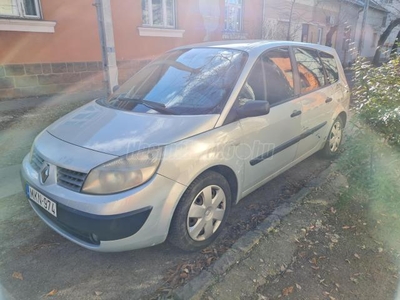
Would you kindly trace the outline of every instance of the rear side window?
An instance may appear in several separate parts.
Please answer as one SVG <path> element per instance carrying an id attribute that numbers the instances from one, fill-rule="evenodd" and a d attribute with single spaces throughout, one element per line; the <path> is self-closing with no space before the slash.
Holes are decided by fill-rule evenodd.
<path id="1" fill-rule="evenodd" d="M 322 62 L 324 66 L 326 73 L 326 77 L 329 84 L 332 84 L 338 81 L 339 78 L 338 69 L 334 56 L 324 52 L 320 52 L 319 54 Z"/>
<path id="2" fill-rule="evenodd" d="M 295 48 L 295 56 L 299 73 L 300 79 L 301 89 L 301 93 L 305 94 L 324 86 L 325 84 L 325 80 L 324 69 L 319 58 L 317 51 L 309 49 L 301 48 Z"/>

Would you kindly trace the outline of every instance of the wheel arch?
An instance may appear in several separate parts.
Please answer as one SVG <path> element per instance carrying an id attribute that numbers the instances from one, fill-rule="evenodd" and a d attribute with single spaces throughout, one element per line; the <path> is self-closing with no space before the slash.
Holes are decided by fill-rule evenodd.
<path id="1" fill-rule="evenodd" d="M 344 111 L 343 111 L 339 113 L 337 117 L 340 117 L 342 119 L 344 127 L 346 126 L 347 120 L 347 113 Z"/>
<path id="2" fill-rule="evenodd" d="M 234 171 L 230 168 L 224 165 L 218 165 L 210 168 L 204 171 L 203 173 L 209 170 L 216 172 L 220 174 L 225 177 L 226 181 L 227 180 L 230 187 L 232 199 L 232 204 L 236 204 L 238 201 L 238 180 L 236 175 Z"/>

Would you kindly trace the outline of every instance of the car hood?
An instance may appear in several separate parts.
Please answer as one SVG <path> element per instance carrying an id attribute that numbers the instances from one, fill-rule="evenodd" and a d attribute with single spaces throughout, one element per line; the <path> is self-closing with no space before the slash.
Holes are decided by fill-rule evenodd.
<path id="1" fill-rule="evenodd" d="M 82 147 L 105 153 L 119 156 L 139 150 L 151 147 L 169 144 L 189 137 L 213 129 L 218 119 L 219 115 L 167 115 L 143 113 L 136 113 L 109 108 L 101 105 L 94 101 L 66 115 L 48 127 L 47 130 L 50 134 L 66 142 Z"/>

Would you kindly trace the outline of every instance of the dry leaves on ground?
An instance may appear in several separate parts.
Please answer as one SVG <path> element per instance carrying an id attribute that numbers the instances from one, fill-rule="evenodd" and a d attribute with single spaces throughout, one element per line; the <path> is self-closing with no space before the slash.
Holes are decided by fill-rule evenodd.
<path id="1" fill-rule="evenodd" d="M 293 294 L 294 286 L 290 286 L 290 287 L 285 288 L 282 290 L 282 294 L 283 296 L 287 296 L 291 294 L 292 292 Z"/>
<path id="2" fill-rule="evenodd" d="M 18 272 L 13 272 L 12 277 L 16 279 L 23 280 L 23 277 L 22 273 Z"/>
<path id="3" fill-rule="evenodd" d="M 46 297 L 55 296 L 57 294 L 58 290 L 56 289 L 51 290 L 48 294 L 47 292 Z"/>

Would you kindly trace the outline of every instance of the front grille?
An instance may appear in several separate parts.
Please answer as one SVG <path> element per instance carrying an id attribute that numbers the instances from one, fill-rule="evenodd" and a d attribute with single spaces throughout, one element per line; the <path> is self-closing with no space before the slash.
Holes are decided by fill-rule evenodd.
<path id="1" fill-rule="evenodd" d="M 80 192 L 84 182 L 87 176 L 87 174 L 59 167 L 57 167 L 57 184 L 65 188 L 78 192 Z"/>
<path id="2" fill-rule="evenodd" d="M 40 168 L 41 168 L 44 161 L 44 160 L 39 154 L 36 149 L 33 149 L 30 163 L 33 168 L 38 172 L 39 172 Z"/>

